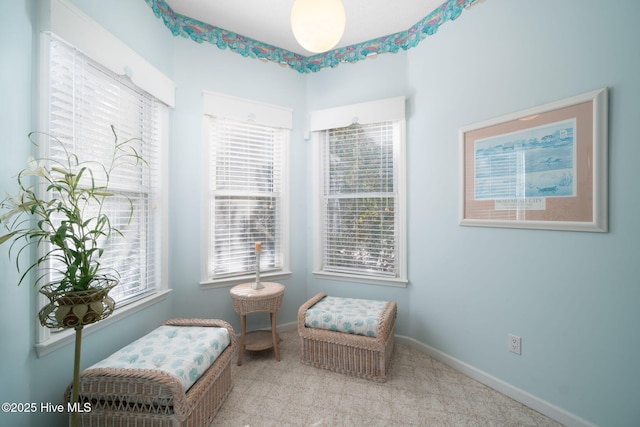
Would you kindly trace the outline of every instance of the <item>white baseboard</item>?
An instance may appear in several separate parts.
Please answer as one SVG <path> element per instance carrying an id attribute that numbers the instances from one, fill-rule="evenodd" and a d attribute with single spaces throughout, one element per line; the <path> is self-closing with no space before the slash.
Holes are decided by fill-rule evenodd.
<path id="1" fill-rule="evenodd" d="M 429 355 L 435 359 L 451 367 L 473 379 L 551 418 L 568 427 L 596 427 L 598 426 L 527 392 L 455 358 L 439 350 L 406 336 L 396 335 L 396 342 L 402 344 L 407 345 L 423 352 Z"/>

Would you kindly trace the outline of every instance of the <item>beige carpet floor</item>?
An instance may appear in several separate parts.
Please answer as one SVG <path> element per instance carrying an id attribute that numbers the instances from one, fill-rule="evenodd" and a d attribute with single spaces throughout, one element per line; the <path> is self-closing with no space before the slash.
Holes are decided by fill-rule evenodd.
<path id="1" fill-rule="evenodd" d="M 232 367 L 233 389 L 211 426 L 233 427 L 294 426 L 352 426 L 356 427 L 395 426 L 452 426 L 561 426 L 557 422 L 466 376 L 414 348 L 396 343 L 386 383 L 377 383 L 304 365 L 300 361 L 300 343 L 297 331 L 280 332 L 281 362 L 275 360 L 273 350 L 258 352 L 245 352 L 242 366 L 237 366 L 234 359 Z"/>

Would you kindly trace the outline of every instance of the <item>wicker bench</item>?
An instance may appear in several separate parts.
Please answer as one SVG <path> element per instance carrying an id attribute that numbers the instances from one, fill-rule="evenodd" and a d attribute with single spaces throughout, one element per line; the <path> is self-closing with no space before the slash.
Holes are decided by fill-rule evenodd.
<path id="1" fill-rule="evenodd" d="M 229 343 L 213 362 L 186 391 L 184 387 L 184 380 L 175 375 L 157 369 L 89 368 L 80 374 L 79 396 L 80 404 L 91 403 L 91 412 L 79 413 L 79 425 L 90 426 L 209 426 L 232 388 L 230 362 L 236 350 L 236 336 L 230 324 L 221 320 L 209 319 L 173 319 L 162 324 L 170 326 L 189 326 L 227 328 Z M 65 391 L 65 403 L 70 400 L 72 384 Z"/>
<path id="2" fill-rule="evenodd" d="M 317 367 L 381 382 L 386 381 L 386 374 L 394 346 L 394 330 L 397 313 L 397 304 L 393 301 L 380 302 L 382 306 L 377 319 L 374 337 L 354 333 L 309 326 L 305 324 L 306 312 L 326 297 L 327 293 L 319 293 L 303 304 L 298 311 L 297 325 L 299 334 L 301 338 L 301 361 L 306 364 Z"/>

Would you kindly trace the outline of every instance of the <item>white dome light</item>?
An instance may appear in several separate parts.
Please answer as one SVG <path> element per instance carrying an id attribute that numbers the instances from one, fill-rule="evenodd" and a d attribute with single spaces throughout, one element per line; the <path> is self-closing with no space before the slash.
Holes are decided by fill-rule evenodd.
<path id="1" fill-rule="evenodd" d="M 319 53 L 327 51 L 335 47 L 343 35 L 346 23 L 346 19 L 345 10 L 341 0 L 295 0 L 291 10 L 291 26 L 294 36 L 300 45 L 305 49 L 314 53 Z"/>

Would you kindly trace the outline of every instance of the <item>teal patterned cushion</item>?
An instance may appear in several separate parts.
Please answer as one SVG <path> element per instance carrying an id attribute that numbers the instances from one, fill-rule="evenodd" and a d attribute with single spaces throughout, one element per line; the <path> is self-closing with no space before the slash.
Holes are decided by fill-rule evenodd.
<path id="1" fill-rule="evenodd" d="M 225 328 L 215 327 L 183 326 L 173 326 L 163 325 L 141 338 L 114 353 L 107 358 L 89 368 L 110 368 L 149 369 L 167 372 L 178 377 L 186 392 L 215 360 L 230 343 L 229 331 Z"/>
<path id="2" fill-rule="evenodd" d="M 376 336 L 376 332 L 379 324 L 380 316 L 387 302 L 374 300 L 345 298 L 326 296 L 307 310 L 305 314 L 305 326 L 310 327 L 367 336 Z"/>

